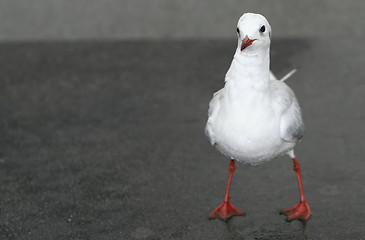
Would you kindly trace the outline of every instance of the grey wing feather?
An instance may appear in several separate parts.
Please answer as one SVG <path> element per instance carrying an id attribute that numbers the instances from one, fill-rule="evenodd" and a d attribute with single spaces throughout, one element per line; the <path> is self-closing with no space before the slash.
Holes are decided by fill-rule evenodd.
<path id="1" fill-rule="evenodd" d="M 293 90 L 289 87 L 283 82 L 279 80 L 272 80 L 271 83 L 274 95 L 276 96 L 274 102 L 280 113 L 280 137 L 286 141 L 291 142 L 297 142 L 303 137 L 304 131 L 304 126 L 301 113 L 300 107 L 297 100 Z"/>
<path id="2" fill-rule="evenodd" d="M 291 103 L 290 103 L 285 111 L 283 111 L 280 122 L 280 134 L 281 138 L 287 141 L 292 142 L 297 142 L 303 137 L 304 133 L 304 123 L 303 123 L 301 111 L 297 100 L 294 94 L 290 88 L 291 96 Z"/>

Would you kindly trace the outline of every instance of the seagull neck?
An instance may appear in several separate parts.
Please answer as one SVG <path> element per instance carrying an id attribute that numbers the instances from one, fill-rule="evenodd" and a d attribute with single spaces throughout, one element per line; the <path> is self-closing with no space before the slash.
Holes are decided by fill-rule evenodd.
<path id="1" fill-rule="evenodd" d="M 258 90 L 262 90 L 266 89 L 269 85 L 270 73 L 270 49 L 268 48 L 256 54 L 246 54 L 241 52 L 240 49 L 237 49 L 232 62 L 230 74 L 231 76 L 238 85 L 248 85 Z"/>

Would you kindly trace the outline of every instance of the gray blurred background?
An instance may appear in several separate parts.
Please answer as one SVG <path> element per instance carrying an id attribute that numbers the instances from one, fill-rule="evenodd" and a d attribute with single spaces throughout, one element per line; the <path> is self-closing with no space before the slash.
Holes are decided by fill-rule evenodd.
<path id="1" fill-rule="evenodd" d="M 261 13 L 267 17 L 274 29 L 274 37 L 319 37 L 346 35 L 350 36 L 362 34 L 364 27 L 364 2 L 357 0 L 344 1 L 336 0 L 305 0 L 300 1 L 290 0 L 271 1 L 267 0 L 246 1 L 232 0 L 223 1 L 219 0 L 186 0 L 182 1 L 164 0 L 34 0 L 0 0 L 0 40 L 6 41 L 19 40 L 68 40 L 91 39 L 151 39 L 230 38 L 235 35 L 235 24 L 242 13 L 247 11 Z M 334 38 L 333 41 L 343 42 L 344 39 Z"/>
<path id="2" fill-rule="evenodd" d="M 364 107 L 365 79 L 364 17 L 365 1 L 313 0 L 253 0 L 249 1 L 227 0 L 168 0 L 0 0 L 0 239 L 145 239 L 149 240 L 194 239 L 306 239 L 364 239 L 365 197 Z M 301 166 L 305 192 L 313 214 L 306 224 L 296 221 L 287 223 L 279 211 L 295 204 L 299 197 L 297 181 L 290 158 L 285 157 L 254 167 L 238 164 L 231 190 L 232 203 L 248 216 L 233 218 L 228 224 L 219 220 L 208 221 L 208 215 L 223 199 L 227 181 L 229 160 L 211 146 L 204 135 L 208 106 L 213 93 L 221 88 L 236 46 L 236 23 L 241 14 L 248 11 L 262 13 L 272 25 L 271 68 L 279 78 L 296 67 L 298 71 L 287 83 L 295 92 L 302 107 L 306 131 L 304 140 L 294 148 Z"/>

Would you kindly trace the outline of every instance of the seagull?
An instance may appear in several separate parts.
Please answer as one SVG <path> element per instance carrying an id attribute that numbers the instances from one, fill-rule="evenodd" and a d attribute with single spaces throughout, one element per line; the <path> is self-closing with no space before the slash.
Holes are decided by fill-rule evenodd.
<path id="1" fill-rule="evenodd" d="M 304 194 L 302 182 L 300 166 L 294 154 L 294 146 L 303 138 L 304 126 L 300 107 L 292 89 L 283 82 L 293 74 L 295 70 L 278 80 L 270 70 L 270 58 L 271 26 L 265 17 L 259 14 L 251 13 L 245 13 L 240 17 L 237 26 L 238 45 L 229 69 L 226 74 L 224 87 L 215 93 L 209 104 L 208 119 L 205 129 L 206 134 L 210 142 L 214 146 L 224 155 L 230 158 L 228 183 L 224 200 L 210 215 L 210 219 L 218 218 L 226 221 L 234 215 L 245 215 L 230 202 L 229 192 L 233 174 L 235 170 L 235 161 L 256 165 L 265 161 L 273 159 L 286 154 L 293 160 L 294 165 L 293 169 L 296 173 L 300 192 L 300 199 L 299 203 L 290 208 L 280 211 L 287 216 L 287 222 L 296 219 L 304 221 L 308 220 L 311 214 L 310 208 Z"/>

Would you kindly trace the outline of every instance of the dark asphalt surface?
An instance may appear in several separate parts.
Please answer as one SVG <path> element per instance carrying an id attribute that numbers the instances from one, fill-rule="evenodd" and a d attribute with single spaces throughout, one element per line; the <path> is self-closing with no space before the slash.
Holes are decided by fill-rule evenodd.
<path id="1" fill-rule="evenodd" d="M 228 160 L 208 144 L 204 134 L 208 104 L 214 92 L 223 86 L 224 76 L 230 64 L 237 41 L 158 41 L 7 43 L 0 43 L 0 239 L 364 239 L 365 231 L 365 184 L 364 137 L 365 51 L 362 38 L 350 38 L 345 41 L 329 41 L 325 39 L 274 39 L 272 46 L 272 69 L 279 78 L 295 67 L 299 70 L 287 83 L 294 89 L 301 105 L 306 126 L 305 138 L 296 146 L 296 155 L 301 165 L 305 192 L 312 211 L 312 218 L 304 226 L 300 221 L 286 222 L 284 216 L 278 214 L 280 210 L 294 205 L 299 199 L 298 185 L 290 157 L 282 157 L 258 166 L 238 165 L 233 179 L 231 191 L 232 203 L 246 213 L 246 217 L 234 217 L 228 223 L 218 220 L 208 220 L 208 215 L 223 200 L 228 174 Z"/>

